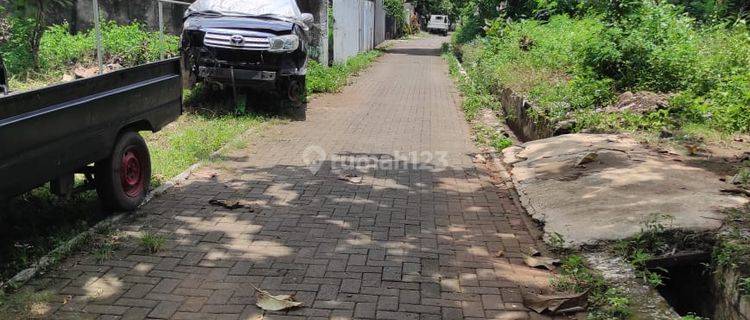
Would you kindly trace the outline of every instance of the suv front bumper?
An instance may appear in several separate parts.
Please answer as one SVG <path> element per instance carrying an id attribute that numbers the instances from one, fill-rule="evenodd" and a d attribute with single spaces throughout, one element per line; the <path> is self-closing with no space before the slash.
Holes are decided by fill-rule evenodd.
<path id="1" fill-rule="evenodd" d="M 277 78 L 277 71 L 250 70 L 242 69 L 212 67 L 200 66 L 198 75 L 202 78 L 204 78 L 227 83 L 253 81 L 275 81 Z"/>

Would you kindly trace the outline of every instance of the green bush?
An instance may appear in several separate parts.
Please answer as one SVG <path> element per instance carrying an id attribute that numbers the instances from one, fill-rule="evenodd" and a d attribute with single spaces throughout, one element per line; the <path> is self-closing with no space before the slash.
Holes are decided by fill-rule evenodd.
<path id="1" fill-rule="evenodd" d="M 48 28 L 42 38 L 40 48 L 40 63 L 42 68 L 47 69 L 59 69 L 72 64 L 89 62 L 93 61 L 95 54 L 95 47 L 94 38 L 85 33 L 73 35 L 69 32 L 69 25 L 66 23 L 59 25 L 55 25 Z"/>
<path id="2" fill-rule="evenodd" d="M 407 19 L 406 13 L 405 13 L 403 0 L 384 0 L 384 8 L 388 16 L 393 17 L 394 20 L 397 27 L 397 32 L 399 35 L 404 33 L 408 22 Z"/>
<path id="3" fill-rule="evenodd" d="M 12 17 L 7 17 L 10 27 L 10 35 L 6 42 L 0 45 L 0 54 L 3 58 L 5 67 L 10 74 L 20 74 L 29 70 L 34 67 L 34 59 L 29 41 L 28 40 L 33 32 L 34 24 L 33 19 L 23 19 Z"/>
<path id="4" fill-rule="evenodd" d="M 102 40 L 105 60 L 118 62 L 127 67 L 158 60 L 163 52 L 167 56 L 174 56 L 178 54 L 179 46 L 179 37 L 165 34 L 163 46 L 158 33 L 149 31 L 141 24 L 118 25 L 113 21 L 102 23 Z M 66 23 L 48 27 L 42 37 L 39 52 L 39 71 L 43 73 L 51 71 L 62 71 L 76 64 L 94 64 L 96 55 L 95 32 L 92 30 L 75 34 L 69 32 L 70 26 Z M 28 41 L 34 25 L 33 20 L 26 20 L 10 17 L 11 28 L 10 39 L 0 47 L 0 51 L 10 74 L 23 77 L 34 68 L 34 59 Z"/>
<path id="5" fill-rule="evenodd" d="M 703 124 L 724 132 L 750 132 L 750 45 L 750 33 L 745 23 L 707 25 L 698 23 L 678 6 L 650 1 L 638 1 L 616 16 L 591 13 L 573 17 L 566 15 L 553 15 L 546 21 L 531 20 L 509 21 L 500 17 L 482 29 L 485 37 L 472 40 L 462 45 L 461 55 L 469 76 L 473 78 L 482 91 L 496 93 L 505 87 L 527 95 L 539 106 L 534 111 L 556 120 L 573 116 L 590 127 L 604 129 L 659 130 L 662 126 L 677 127 L 692 123 Z M 670 109 L 651 115 L 603 115 L 588 111 L 611 105 L 618 93 L 640 90 L 675 94 Z M 470 26 L 465 20 L 463 27 Z"/>

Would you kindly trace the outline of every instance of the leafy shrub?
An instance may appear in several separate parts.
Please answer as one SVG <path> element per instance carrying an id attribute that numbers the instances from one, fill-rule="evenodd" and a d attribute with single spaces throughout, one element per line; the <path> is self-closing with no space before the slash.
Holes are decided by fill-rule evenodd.
<path id="1" fill-rule="evenodd" d="M 403 0 L 384 0 L 384 8 L 388 16 L 393 17 L 394 20 L 397 27 L 396 34 L 401 34 L 404 32 L 407 25 L 407 17 L 404 8 Z"/>
<path id="2" fill-rule="evenodd" d="M 5 67 L 10 74 L 19 74 L 31 69 L 34 65 L 34 59 L 28 38 L 32 36 L 34 25 L 33 19 L 24 19 L 12 17 L 8 17 L 7 20 L 10 30 L 8 40 L 4 43 L 0 44 L 0 54 L 3 58 Z"/>
<path id="3" fill-rule="evenodd" d="M 92 61 L 95 54 L 95 47 L 94 38 L 85 33 L 73 35 L 69 32 L 69 25 L 67 23 L 59 25 L 55 25 L 48 28 L 42 38 L 40 48 L 40 62 L 42 68 L 51 69 L 58 69 L 68 65 Z"/>
<path id="4" fill-rule="evenodd" d="M 163 52 L 165 56 L 176 56 L 179 49 L 179 37 L 165 34 L 163 46 L 158 32 L 149 32 L 140 22 L 122 26 L 110 21 L 102 24 L 102 40 L 105 57 L 108 61 L 116 61 L 125 66 L 132 66 L 158 60 Z M 66 23 L 48 27 L 41 39 L 39 55 L 39 66 L 42 72 L 63 70 L 75 64 L 93 64 L 96 56 L 95 31 L 91 30 L 74 34 L 69 33 L 70 26 Z M 23 76 L 34 68 L 34 60 L 28 39 L 33 30 L 34 24 L 33 20 L 14 18 L 9 18 L 11 28 L 10 37 L 6 43 L 0 45 L 0 51 L 10 74 Z"/>
<path id="5" fill-rule="evenodd" d="M 533 111 L 555 120 L 570 117 L 579 119 L 579 129 L 592 128 L 603 131 L 630 130 L 658 130 L 665 126 L 671 127 L 694 123 L 703 124 L 725 132 L 750 132 L 750 53 L 750 33 L 744 23 L 708 25 L 701 25 L 675 5 L 650 1 L 635 1 L 616 15 L 595 14 L 598 10 L 591 7 L 579 17 L 553 15 L 546 21 L 532 20 L 510 21 L 498 18 L 481 30 L 487 37 L 472 40 L 461 46 L 461 55 L 468 73 L 483 91 L 496 93 L 505 87 L 528 95 L 539 107 Z M 593 109 L 610 105 L 618 93 L 639 90 L 675 93 L 670 109 L 647 115 L 625 114 L 598 114 Z M 536 1 L 536 4 L 555 5 L 560 3 Z M 612 5 L 603 0 L 601 7 Z M 457 35 L 453 42 L 459 42 L 461 35 Z"/>

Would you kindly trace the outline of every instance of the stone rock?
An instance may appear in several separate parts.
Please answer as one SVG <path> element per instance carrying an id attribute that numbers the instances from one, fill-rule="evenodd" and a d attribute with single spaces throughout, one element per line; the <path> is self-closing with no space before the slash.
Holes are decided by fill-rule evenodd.
<path id="1" fill-rule="evenodd" d="M 511 169 L 512 178 L 522 203 L 531 216 L 542 223 L 547 235 L 560 234 L 569 248 L 596 244 L 602 241 L 614 241 L 629 238 L 640 232 L 645 222 L 652 218 L 655 213 L 671 215 L 674 219 L 667 228 L 702 232 L 718 230 L 722 225 L 723 209 L 740 207 L 748 203 L 747 197 L 720 192 L 728 186 L 713 172 L 672 158 L 649 149 L 626 135 L 570 134 L 556 137 L 528 142 L 520 146 L 504 150 L 503 160 Z M 587 163 L 585 169 L 576 165 L 589 154 L 597 154 L 597 160 Z"/>
<path id="2" fill-rule="evenodd" d="M 662 128 L 660 132 L 660 138 L 665 139 L 670 138 L 674 136 L 674 134 L 666 128 Z"/>
<path id="3" fill-rule="evenodd" d="M 571 133 L 576 125 L 576 121 L 574 120 L 565 120 L 557 123 L 555 127 L 555 134 L 557 135 Z"/>
<path id="4" fill-rule="evenodd" d="M 669 94 L 664 94 L 645 91 L 641 91 L 634 93 L 630 92 L 626 92 L 620 95 L 617 103 L 613 106 L 606 109 L 607 112 L 619 112 L 628 111 L 640 114 L 645 114 L 669 107 L 669 100 L 672 96 Z"/>
<path id="5" fill-rule="evenodd" d="M 577 167 L 581 167 L 585 165 L 586 164 L 594 162 L 598 159 L 598 154 L 595 152 L 590 152 L 579 159 L 576 164 Z"/>
<path id="6" fill-rule="evenodd" d="M 85 67 L 83 66 L 77 66 L 73 71 L 76 79 L 88 78 L 96 76 L 99 74 L 99 70 L 98 66 Z M 113 64 L 108 64 L 104 66 L 104 73 L 115 71 L 123 68 L 123 66 L 117 63 L 111 63 Z"/>

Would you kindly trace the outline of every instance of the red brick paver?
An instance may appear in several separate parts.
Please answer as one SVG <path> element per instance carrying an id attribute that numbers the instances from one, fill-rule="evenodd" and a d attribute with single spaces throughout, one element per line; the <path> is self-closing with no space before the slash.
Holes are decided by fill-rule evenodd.
<path id="1" fill-rule="evenodd" d="M 431 38 L 400 43 L 340 94 L 320 96 L 310 103 L 307 120 L 274 127 L 243 150 L 234 152 L 222 162 L 206 168 L 142 208 L 140 216 L 122 228 L 134 234 L 145 230 L 164 235 L 169 241 L 157 254 L 146 253 L 132 241 L 118 250 L 113 258 L 102 261 L 83 255 L 69 259 L 33 285 L 55 291 L 48 318 L 137 319 L 296 319 L 300 318 L 373 319 L 537 319 L 521 305 L 521 290 L 536 290 L 547 285 L 549 274 L 523 266 L 521 251 L 535 244 L 509 191 L 493 184 L 487 172 L 472 163 L 473 146 L 458 103 L 459 99 L 439 50 L 443 38 Z M 276 294 L 293 294 L 305 307 L 285 312 L 264 312 L 256 307 L 254 285 Z M 226 209 L 207 204 L 212 199 L 242 199 L 252 203 L 253 209 Z M 357 170 L 342 168 L 335 156 L 348 156 L 380 163 L 373 167 L 361 160 Z M 323 151 L 328 155 L 317 171 L 308 166 L 311 151 Z M 341 178 L 356 171 L 359 177 Z"/>

